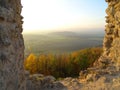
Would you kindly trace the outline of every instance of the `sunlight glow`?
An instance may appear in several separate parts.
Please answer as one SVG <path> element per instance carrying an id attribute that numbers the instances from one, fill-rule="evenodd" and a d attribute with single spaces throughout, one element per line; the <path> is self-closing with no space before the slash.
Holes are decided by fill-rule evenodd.
<path id="1" fill-rule="evenodd" d="M 90 5 L 89 8 L 87 3 L 86 5 L 86 1 L 91 1 L 89 0 L 22 0 L 23 9 L 22 14 L 24 17 L 24 25 L 23 23 L 24 32 L 27 32 L 31 30 L 42 31 L 62 30 L 66 30 L 72 28 L 94 28 L 92 27 L 97 28 L 97 27 L 100 28 L 104 26 L 104 23 L 105 25 L 103 14 L 105 17 L 105 12 L 102 12 L 100 16 L 95 16 L 100 14 L 99 10 L 97 10 L 98 8 L 102 10 L 100 11 L 104 11 L 105 6 L 100 6 L 104 8 L 99 8 L 101 7 L 97 5 L 95 10 L 91 11 L 87 10 L 94 4 L 90 3 L 89 4 Z M 95 7 L 91 8 L 92 9 Z M 94 12 L 96 13 L 93 13 Z M 92 18 L 93 17 L 95 18 Z"/>

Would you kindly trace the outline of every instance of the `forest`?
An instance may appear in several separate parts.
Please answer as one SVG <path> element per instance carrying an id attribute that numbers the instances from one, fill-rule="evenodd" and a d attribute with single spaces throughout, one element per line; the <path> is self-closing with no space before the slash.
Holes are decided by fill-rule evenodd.
<path id="1" fill-rule="evenodd" d="M 25 41 L 25 57 L 24 68 L 30 72 L 30 74 L 40 73 L 41 74 L 48 75 L 52 75 L 57 78 L 62 77 L 60 78 L 69 77 L 75 77 L 79 76 L 79 72 L 82 70 L 84 70 L 93 65 L 94 61 L 98 59 L 100 56 L 102 52 L 102 42 L 104 34 L 100 33 L 90 32 L 81 33 L 83 32 L 71 32 L 65 31 L 63 32 L 53 32 L 46 34 L 34 34 L 24 35 Z"/>
<path id="2" fill-rule="evenodd" d="M 93 63 L 99 58 L 102 53 L 102 48 L 98 47 L 94 48 L 89 48 L 77 51 L 75 51 L 71 53 L 53 54 L 52 53 L 46 54 L 34 55 L 36 54 L 32 53 L 25 59 L 24 66 L 24 68 L 30 72 L 30 74 L 34 74 L 38 73 L 46 75 L 52 75 L 57 78 L 74 77 L 75 77 L 79 76 L 79 72 L 82 70 L 84 70 L 88 68 L 89 67 L 93 66 Z"/>

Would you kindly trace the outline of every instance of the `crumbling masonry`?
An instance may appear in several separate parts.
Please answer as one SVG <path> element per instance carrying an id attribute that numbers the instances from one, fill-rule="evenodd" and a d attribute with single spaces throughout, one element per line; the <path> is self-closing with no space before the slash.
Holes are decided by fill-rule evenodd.
<path id="1" fill-rule="evenodd" d="M 0 0 L 0 90 L 24 90 L 26 89 L 26 85 L 25 81 L 23 65 L 24 55 L 24 43 L 22 34 L 22 22 L 23 24 L 21 13 L 22 6 L 21 5 L 21 0 Z M 108 7 L 106 10 L 107 15 L 106 17 L 106 21 L 107 23 L 105 27 L 105 35 L 103 45 L 104 52 L 100 59 L 97 61 L 100 63 L 97 63 L 98 68 L 101 67 L 106 68 L 106 66 L 111 67 L 117 67 L 115 68 L 111 68 L 115 70 L 112 71 L 120 71 L 120 0 L 106 0 L 107 4 L 108 2 Z"/>

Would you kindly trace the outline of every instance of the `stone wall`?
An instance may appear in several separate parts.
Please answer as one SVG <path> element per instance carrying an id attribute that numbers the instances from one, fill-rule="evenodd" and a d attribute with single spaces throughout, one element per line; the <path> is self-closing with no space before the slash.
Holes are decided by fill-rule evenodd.
<path id="1" fill-rule="evenodd" d="M 103 56 L 107 57 L 106 56 L 110 58 L 108 59 L 112 61 L 111 62 L 115 64 L 119 70 L 118 66 L 120 66 L 120 0 L 106 0 L 107 3 L 108 1 L 108 8 L 106 10 L 107 15 L 106 18 L 106 23 L 107 23 L 105 27 L 105 33 L 106 31 L 105 35 L 104 42 L 103 41 L 104 51 Z"/>
<path id="2" fill-rule="evenodd" d="M 22 23 L 21 8 L 22 8 L 20 0 L 0 0 L 0 90 L 25 90 L 25 86 L 24 88 L 25 82 L 24 73 L 23 69 L 24 51 L 24 45 L 23 38 L 21 32 L 22 34 Z"/>

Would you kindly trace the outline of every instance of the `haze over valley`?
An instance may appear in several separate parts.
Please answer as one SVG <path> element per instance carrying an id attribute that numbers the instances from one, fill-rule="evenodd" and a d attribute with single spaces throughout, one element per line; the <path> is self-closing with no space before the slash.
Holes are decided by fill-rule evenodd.
<path id="1" fill-rule="evenodd" d="M 63 53 L 68 53 L 78 50 L 86 48 L 95 47 L 101 47 L 102 45 L 103 38 L 104 34 L 103 30 L 99 31 L 99 30 L 97 31 L 96 29 L 96 32 L 79 32 L 65 31 L 51 32 L 44 34 L 24 34 L 25 44 L 25 54 L 28 55 L 31 53 L 34 53 L 38 55 L 44 53 L 52 53 L 56 54 Z"/>

